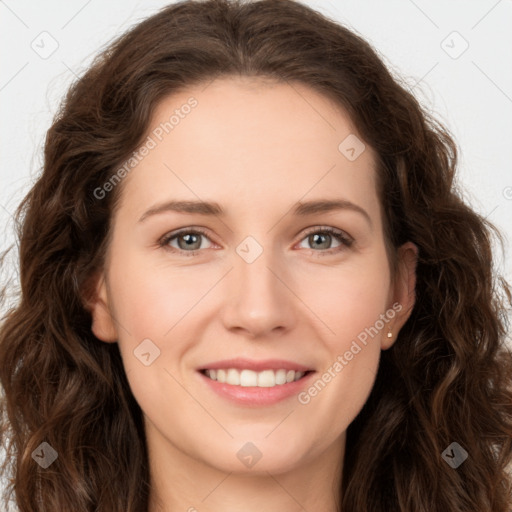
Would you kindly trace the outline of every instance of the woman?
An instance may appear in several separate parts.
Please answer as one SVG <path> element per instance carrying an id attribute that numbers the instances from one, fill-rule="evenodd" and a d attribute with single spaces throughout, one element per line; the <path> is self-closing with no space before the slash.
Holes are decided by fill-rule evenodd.
<path id="1" fill-rule="evenodd" d="M 457 510 L 508 512 L 511 504 L 512 359 L 504 344 L 508 285 L 496 286 L 491 253 L 491 225 L 462 201 L 453 186 L 457 154 L 453 140 L 391 76 L 369 45 L 353 33 L 297 2 L 265 0 L 251 3 L 213 1 L 176 3 L 136 26 L 112 45 L 72 87 L 46 139 L 44 172 L 19 208 L 21 299 L 2 324 L 0 351 L 5 435 L 9 442 L 7 462 L 15 471 L 11 480 L 19 510 L 127 511 L 222 510 L 422 511 Z"/>

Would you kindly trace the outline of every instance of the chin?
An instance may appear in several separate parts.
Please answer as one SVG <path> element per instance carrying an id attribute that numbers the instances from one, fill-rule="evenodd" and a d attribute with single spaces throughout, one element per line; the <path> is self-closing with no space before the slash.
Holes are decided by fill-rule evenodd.
<path id="1" fill-rule="evenodd" d="M 275 439 L 271 439 L 272 433 L 268 439 L 261 435 L 259 439 L 254 436 L 242 439 L 238 436 L 229 442 L 229 446 L 218 446 L 210 452 L 206 463 L 222 471 L 255 475 L 260 474 L 268 476 L 268 473 L 275 474 L 285 473 L 294 469 L 305 463 L 306 452 L 304 440 L 298 439 L 294 440 L 289 435 L 285 440 L 277 435 Z"/>

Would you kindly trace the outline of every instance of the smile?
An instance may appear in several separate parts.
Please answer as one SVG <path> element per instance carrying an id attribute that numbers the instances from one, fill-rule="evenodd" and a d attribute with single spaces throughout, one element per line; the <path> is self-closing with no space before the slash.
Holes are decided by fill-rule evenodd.
<path id="1" fill-rule="evenodd" d="M 250 387 L 257 387 L 266 388 L 278 386 L 297 381 L 304 377 L 309 372 L 281 369 L 275 370 L 269 369 L 258 372 L 248 369 L 225 368 L 227 369 L 206 369 L 201 372 L 209 378 L 220 383 L 225 383 L 233 386 Z"/>

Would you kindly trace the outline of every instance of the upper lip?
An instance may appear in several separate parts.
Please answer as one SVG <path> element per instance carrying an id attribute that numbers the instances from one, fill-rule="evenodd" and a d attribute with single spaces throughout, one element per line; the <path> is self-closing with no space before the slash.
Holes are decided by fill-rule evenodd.
<path id="1" fill-rule="evenodd" d="M 292 361 L 275 359 L 261 360 L 260 361 L 241 358 L 234 358 L 208 363 L 201 367 L 200 370 L 213 369 L 226 369 L 233 368 L 241 370 L 246 369 L 252 370 L 257 372 L 270 369 L 277 370 L 282 369 L 300 371 L 312 371 L 313 369 L 304 365 Z"/>

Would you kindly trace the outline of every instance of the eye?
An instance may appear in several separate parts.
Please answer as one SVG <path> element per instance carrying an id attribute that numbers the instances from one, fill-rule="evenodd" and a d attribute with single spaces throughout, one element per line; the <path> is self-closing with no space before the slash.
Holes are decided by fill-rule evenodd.
<path id="1" fill-rule="evenodd" d="M 339 252 L 346 248 L 350 247 L 353 244 L 354 240 L 342 231 L 331 227 L 323 227 L 321 228 L 315 227 L 306 232 L 306 237 L 301 240 L 305 240 L 312 245 L 313 249 L 329 249 L 320 251 L 314 250 L 319 253 L 315 256 L 331 255 L 330 254 Z M 333 238 L 339 242 L 339 245 L 333 248 L 326 247 L 332 244 L 331 243 Z"/>
<path id="2" fill-rule="evenodd" d="M 184 253 L 188 256 L 193 256 L 201 249 L 205 249 L 202 246 L 202 238 L 206 238 L 210 240 L 205 232 L 199 228 L 189 229 L 188 228 L 181 231 L 170 233 L 164 236 L 159 242 L 160 246 L 171 250 Z M 177 242 L 178 247 L 171 244 L 175 241 Z"/>
<path id="3" fill-rule="evenodd" d="M 306 232 L 306 237 L 302 239 L 311 244 L 317 256 L 328 255 L 339 252 L 353 244 L 354 240 L 342 231 L 331 227 L 314 227 Z M 180 231 L 170 233 L 161 238 L 158 243 L 161 247 L 171 251 L 181 253 L 187 256 L 192 256 L 197 255 L 200 250 L 205 248 L 202 243 L 202 239 L 205 238 L 211 242 L 206 232 L 199 228 L 187 228 Z M 339 245 L 333 248 L 326 247 L 331 245 L 333 238 L 338 241 Z M 328 249 L 319 251 L 315 249 Z M 172 244 L 176 242 L 177 246 Z"/>

